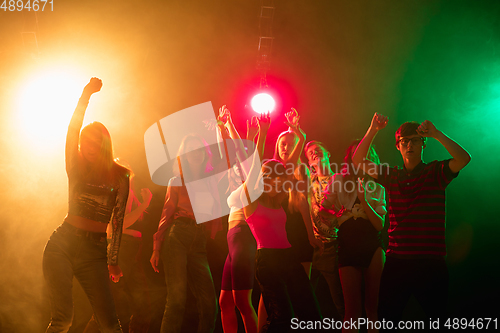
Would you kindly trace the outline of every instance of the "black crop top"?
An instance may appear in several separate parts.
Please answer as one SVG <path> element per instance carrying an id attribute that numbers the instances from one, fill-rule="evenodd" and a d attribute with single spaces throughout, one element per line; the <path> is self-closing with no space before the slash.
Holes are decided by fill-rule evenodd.
<path id="1" fill-rule="evenodd" d="M 79 161 L 81 157 L 78 151 L 78 143 L 80 132 L 83 122 L 83 117 L 88 103 L 79 101 L 69 126 L 66 142 L 66 169 L 69 180 L 69 214 L 104 223 L 112 222 L 112 232 L 111 239 L 108 244 L 107 256 L 109 265 L 118 265 L 118 254 L 122 231 L 125 211 L 129 192 L 129 170 L 114 163 L 112 172 L 115 176 L 112 181 L 100 181 L 95 179 L 90 171 L 85 169 Z"/>

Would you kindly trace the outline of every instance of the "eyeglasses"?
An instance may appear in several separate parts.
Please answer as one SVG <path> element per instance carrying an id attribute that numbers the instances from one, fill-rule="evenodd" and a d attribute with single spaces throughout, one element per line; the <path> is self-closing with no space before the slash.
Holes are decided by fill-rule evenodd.
<path id="1" fill-rule="evenodd" d="M 398 141 L 404 146 L 407 146 L 410 141 L 411 141 L 412 144 L 415 145 L 422 143 L 423 143 L 424 138 L 422 137 L 415 137 L 410 139 L 408 138 L 402 138 Z"/>

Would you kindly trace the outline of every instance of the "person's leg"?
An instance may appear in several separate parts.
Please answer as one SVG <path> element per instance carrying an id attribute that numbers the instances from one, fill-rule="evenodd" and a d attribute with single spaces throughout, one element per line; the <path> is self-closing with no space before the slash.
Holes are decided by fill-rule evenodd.
<path id="1" fill-rule="evenodd" d="M 79 282 L 87 296 L 94 312 L 95 319 L 100 329 L 101 333 L 122 333 L 116 312 L 113 297 L 110 290 L 109 273 L 107 263 L 107 241 L 105 235 L 99 240 L 84 238 L 79 252 L 79 256 L 74 266 L 74 273 L 76 278 Z"/>
<path id="2" fill-rule="evenodd" d="M 215 328 L 215 323 L 217 316 L 217 300 L 212 277 L 208 263 L 206 251 L 206 237 L 201 226 L 196 226 L 195 234 L 196 236 L 188 253 L 187 264 L 188 283 L 196 299 L 199 316 L 198 333 L 207 332 L 212 332 Z"/>
<path id="3" fill-rule="evenodd" d="M 345 315 L 344 322 L 357 322 L 362 314 L 362 296 L 361 292 L 362 284 L 362 269 L 358 267 L 348 266 L 339 268 L 345 304 Z M 357 332 L 357 329 L 347 329 L 344 327 L 341 332 Z"/>
<path id="4" fill-rule="evenodd" d="M 392 321 L 395 327 L 401 319 L 403 311 L 407 304 L 411 296 L 414 285 L 413 279 L 414 271 L 412 268 L 412 260 L 396 259 L 398 258 L 387 257 L 382 273 L 380 283 L 379 297 L 378 314 L 379 320 Z"/>
<path id="5" fill-rule="evenodd" d="M 100 330 L 95 317 L 94 313 L 91 318 L 87 324 L 83 332 L 84 333 L 100 333 Z"/>
<path id="6" fill-rule="evenodd" d="M 256 243 L 248 225 L 241 225 L 231 229 L 231 238 L 228 234 L 228 244 L 230 248 L 231 264 L 231 282 L 234 302 L 241 314 L 244 325 L 247 333 L 257 333 L 257 316 L 253 307 L 251 298 L 255 277 L 255 265 Z"/>
<path id="7" fill-rule="evenodd" d="M 130 269 L 128 277 L 124 274 L 126 285 L 124 289 L 127 296 L 128 306 L 130 312 L 129 325 L 128 325 L 130 333 L 144 333 L 148 332 L 151 319 L 151 303 L 148 283 L 146 275 L 140 258 L 142 250 L 142 240 L 139 238 L 134 238 L 128 252 L 124 254 L 131 259 L 126 263 L 130 265 Z M 120 249 L 121 254 L 122 249 Z"/>
<path id="8" fill-rule="evenodd" d="M 231 277 L 231 257 L 230 253 L 228 253 L 224 266 L 223 270 L 221 288 L 222 288 L 219 299 L 219 304 L 221 311 L 221 321 L 224 333 L 233 333 L 238 331 L 238 323 L 235 310 L 235 306 L 233 298 L 232 286 Z M 228 238 L 228 246 L 229 244 L 229 236 Z"/>
<path id="9" fill-rule="evenodd" d="M 66 253 L 65 248 L 64 239 L 61 239 L 63 235 L 56 235 L 56 231 L 46 245 L 43 256 L 43 271 L 49 293 L 51 308 L 51 321 L 45 333 L 60 332 L 67 332 L 72 324 L 73 316 L 73 301 L 72 296 L 73 274 L 72 264 Z"/>
<path id="10" fill-rule="evenodd" d="M 305 271 L 308 278 L 309 280 L 311 277 L 311 272 L 312 262 L 301 262 L 302 267 L 303 265 L 304 271 Z"/>
<path id="11" fill-rule="evenodd" d="M 221 320 L 223 331 L 226 333 L 236 333 L 238 330 L 238 322 L 235 309 L 235 305 L 233 297 L 233 290 L 221 290 L 219 300 L 219 304 L 221 311 Z"/>
<path id="12" fill-rule="evenodd" d="M 261 295 L 259 299 L 258 312 L 258 332 L 262 332 L 263 327 L 267 324 L 268 320 L 268 316 L 264 302 L 262 292 Z"/>
<path id="13" fill-rule="evenodd" d="M 385 254 L 382 248 L 378 248 L 375 252 L 370 263 L 370 265 L 365 271 L 365 308 L 366 314 L 368 318 L 372 323 L 378 320 L 378 304 L 379 294 L 380 280 L 382 273 L 384 263 L 385 259 Z M 368 329 L 368 332 L 376 332 L 379 331 L 374 329 L 372 330 Z"/>
<path id="14" fill-rule="evenodd" d="M 287 271 L 283 268 L 287 266 L 283 261 L 282 250 L 268 249 L 262 249 L 257 252 L 256 267 L 256 276 L 260 286 L 263 300 L 268 316 L 267 322 L 262 328 L 260 332 L 288 332 L 290 329 L 290 322 L 294 315 L 292 305 L 287 290 L 285 277 Z M 299 267 L 301 273 L 305 275 L 304 270 Z"/>
<path id="15" fill-rule="evenodd" d="M 438 318 L 444 321 L 447 316 L 448 289 L 449 277 L 448 270 L 445 260 L 434 260 L 430 259 L 421 261 L 419 279 L 418 278 L 419 283 L 415 292 L 415 297 L 428 317 L 434 320 Z"/>
<path id="16" fill-rule="evenodd" d="M 335 241 L 330 243 L 326 243 L 322 254 L 320 255 L 318 249 L 315 249 L 313 260 L 315 268 L 320 271 L 328 284 L 332 300 L 339 315 L 341 321 L 344 319 L 345 313 L 344 296 L 342 290 L 342 286 L 339 274 L 337 254 L 337 245 Z"/>
<path id="17" fill-rule="evenodd" d="M 187 294 L 187 252 L 186 243 L 190 244 L 194 236 L 190 234 L 191 228 L 183 221 L 174 221 L 174 225 L 171 227 L 162 244 L 161 251 L 161 258 L 164 266 L 167 291 L 167 298 L 161 328 L 161 333 L 180 333 L 185 309 Z"/>
<path id="18" fill-rule="evenodd" d="M 252 304 L 252 293 L 253 289 L 248 290 L 233 290 L 233 296 L 234 302 L 241 314 L 242 318 L 245 328 L 246 333 L 257 333 L 257 316 L 254 308 Z"/>
<path id="19" fill-rule="evenodd" d="M 320 308 L 308 277 L 303 270 L 303 266 L 293 262 L 293 258 L 290 258 L 288 263 L 285 263 L 286 267 L 286 271 L 284 268 L 284 277 L 286 280 L 286 284 L 287 292 L 292 303 L 293 309 L 295 316 L 299 318 L 299 320 L 312 321 L 317 321 L 322 319 Z"/>

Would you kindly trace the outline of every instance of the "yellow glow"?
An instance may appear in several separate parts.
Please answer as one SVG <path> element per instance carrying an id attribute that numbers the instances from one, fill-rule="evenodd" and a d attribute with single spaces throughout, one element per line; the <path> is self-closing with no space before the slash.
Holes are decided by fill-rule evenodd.
<path id="1" fill-rule="evenodd" d="M 16 114 L 16 121 L 24 142 L 37 147 L 53 147 L 57 143 L 64 142 L 68 125 L 77 102 L 85 84 L 89 80 L 76 70 L 66 69 L 50 69 L 34 75 L 32 79 L 26 83 L 19 93 Z"/>

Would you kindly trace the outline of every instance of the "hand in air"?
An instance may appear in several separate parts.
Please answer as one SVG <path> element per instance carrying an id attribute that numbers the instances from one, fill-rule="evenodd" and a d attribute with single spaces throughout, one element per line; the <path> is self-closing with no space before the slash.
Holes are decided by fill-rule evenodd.
<path id="1" fill-rule="evenodd" d="M 269 112 L 265 113 L 262 113 L 258 119 L 257 120 L 260 133 L 261 132 L 267 132 L 270 126 L 271 122 L 271 120 Z"/>
<path id="2" fill-rule="evenodd" d="M 305 134 L 300 128 L 299 122 L 300 116 L 299 116 L 297 111 L 294 107 L 290 109 L 293 110 L 285 114 L 287 121 L 283 122 L 288 126 L 289 126 L 289 130 L 293 132 L 300 137 L 302 137 L 301 136 L 305 138 Z"/>
<path id="3" fill-rule="evenodd" d="M 231 115 L 229 109 L 227 109 L 226 105 L 223 105 L 223 106 L 219 108 L 219 114 L 217 118 L 218 124 L 220 127 L 222 123 L 222 126 L 229 124 L 227 123 L 233 120 L 231 120 Z"/>
<path id="4" fill-rule="evenodd" d="M 98 79 L 100 78 L 92 77 L 89 83 L 85 86 L 84 91 L 86 93 L 90 94 L 90 95 L 101 90 L 102 84 L 102 80 Z"/>
<path id="5" fill-rule="evenodd" d="M 247 125 L 247 140 L 254 141 L 259 129 L 258 125 L 258 121 L 256 116 L 253 116 L 251 119 L 246 121 Z"/>
<path id="6" fill-rule="evenodd" d="M 433 123 L 427 120 L 421 123 L 421 124 L 417 129 L 417 133 L 423 137 L 430 137 L 435 138 L 438 132 L 437 128 L 435 127 Z"/>
<path id="7" fill-rule="evenodd" d="M 378 131 L 386 127 L 387 124 L 389 119 L 388 118 L 388 117 L 383 115 L 379 113 L 375 113 L 372 119 L 371 124 L 371 128 L 374 130 Z"/>

